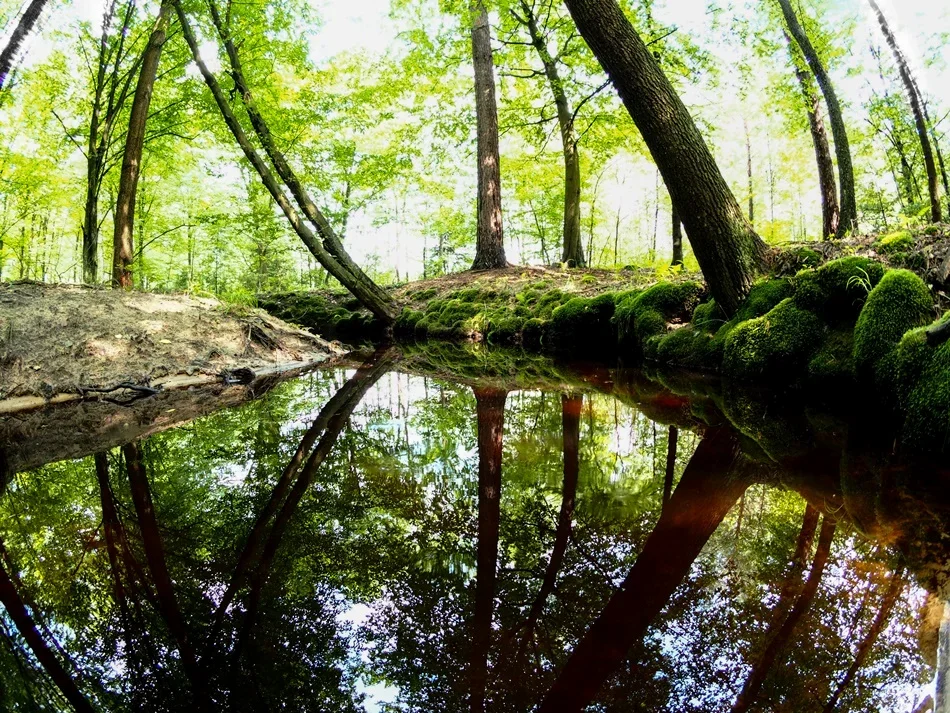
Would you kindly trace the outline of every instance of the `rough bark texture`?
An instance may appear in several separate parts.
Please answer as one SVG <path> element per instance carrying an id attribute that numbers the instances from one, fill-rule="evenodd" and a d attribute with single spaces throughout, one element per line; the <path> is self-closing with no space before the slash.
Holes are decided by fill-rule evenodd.
<path id="1" fill-rule="evenodd" d="M 581 218 L 580 214 L 581 186 L 580 157 L 574 123 L 574 116 L 559 73 L 556 60 L 551 54 L 539 26 L 532 6 L 522 0 L 521 5 L 522 15 L 512 13 L 528 30 L 532 44 L 542 62 L 546 78 L 554 99 L 562 142 L 562 148 L 565 170 L 565 185 L 562 262 L 572 267 L 584 267 L 586 263 L 581 235 Z"/>
<path id="2" fill-rule="evenodd" d="M 11 72 L 16 55 L 25 40 L 29 36 L 40 16 L 48 0 L 32 0 L 20 18 L 0 56 L 0 89 L 6 87 L 9 76 Z"/>
<path id="3" fill-rule="evenodd" d="M 254 168 L 274 200 L 281 209 L 291 226 L 320 264 L 357 298 L 365 307 L 386 324 L 394 322 L 394 311 L 390 303 L 381 302 L 374 290 L 366 283 L 352 279 L 352 274 L 321 242 L 289 201 L 282 187 L 257 151 L 250 142 L 214 75 L 201 58 L 197 39 L 180 4 L 177 0 L 174 4 L 185 38 L 196 64 L 218 107 L 225 122 L 245 156 Z"/>
<path id="4" fill-rule="evenodd" d="M 732 709 L 732 713 L 745 713 L 755 700 L 776 660 L 790 641 L 797 625 L 810 607 L 819 585 L 829 556 L 831 544 L 836 528 L 835 522 L 826 516 L 823 520 L 814 557 L 808 577 L 798 596 L 792 609 L 780 628 L 770 640 L 759 658 L 754 665 Z"/>
<path id="5" fill-rule="evenodd" d="M 839 209 L 833 161 L 826 129 L 821 114 L 820 98 L 816 92 L 807 71 L 796 62 L 795 73 L 804 98 L 815 153 L 822 207 L 822 239 L 827 240 L 836 235 L 839 223 Z M 786 34 L 786 38 L 791 50 L 791 38 Z"/>
<path id="6" fill-rule="evenodd" d="M 479 464 L 478 535 L 475 601 L 472 628 L 472 645 L 469 671 L 470 693 L 470 710 L 474 713 L 484 712 L 487 681 L 487 662 L 491 639 L 497 565 L 497 553 L 499 537 L 501 480 L 504 420 L 504 408 L 508 391 L 492 388 L 473 389 L 477 405 L 477 420 Z"/>
<path id="7" fill-rule="evenodd" d="M 801 25 L 789 0 L 779 0 L 780 5 L 789 31 L 801 51 L 819 86 L 826 102 L 833 135 L 838 166 L 840 217 L 836 237 L 840 238 L 857 230 L 857 215 L 853 168 L 849 142 L 840 104 L 830 79 L 818 55 Z"/>
<path id="8" fill-rule="evenodd" d="M 136 196 L 148 115 L 159 62 L 166 37 L 167 28 L 172 9 L 169 1 L 165 0 L 162 4 L 148 43 L 143 54 L 140 72 L 131 108 L 115 211 L 114 224 L 112 286 L 127 289 L 133 288 L 132 264 L 134 258 L 133 247 L 133 237 Z"/>
<path id="9" fill-rule="evenodd" d="M 606 679 L 620 666 L 632 644 L 645 633 L 646 629 L 667 603 L 674 590 L 685 577 L 702 548 L 748 485 L 733 473 L 739 449 L 737 436 L 723 427 L 709 430 L 687 466 L 682 478 L 633 567 L 617 592 L 578 644 L 539 708 L 539 713 L 581 711 L 591 702 Z"/>
<path id="10" fill-rule="evenodd" d="M 472 45 L 475 81 L 477 128 L 478 189 L 476 256 L 473 265 L 474 270 L 501 268 L 507 265 L 503 240 L 503 229 L 497 107 L 496 103 L 493 58 L 490 27 L 486 8 L 482 0 L 476 0 L 471 4 L 472 24 Z"/>
<path id="11" fill-rule="evenodd" d="M 921 98 L 907 62 L 878 4 L 873 0 L 867 0 L 875 13 L 886 41 L 894 56 L 914 117 L 916 127 L 922 150 L 928 179 L 928 188 L 931 207 L 931 218 L 933 222 L 940 222 L 942 210 L 940 203 L 939 188 L 937 170 L 933 150 L 928 133 L 927 123 L 925 119 Z"/>
<path id="12" fill-rule="evenodd" d="M 762 268 L 766 247 L 750 226 L 690 115 L 654 57 L 632 26 L 615 0 L 565 0 L 580 32 L 611 79 L 652 154 L 672 197 L 703 273 L 718 304 L 729 315 L 734 313 L 747 293 L 756 274 Z"/>

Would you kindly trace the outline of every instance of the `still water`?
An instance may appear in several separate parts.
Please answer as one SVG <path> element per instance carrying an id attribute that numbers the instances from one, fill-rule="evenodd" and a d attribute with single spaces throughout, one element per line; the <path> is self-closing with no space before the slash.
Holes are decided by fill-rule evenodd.
<path id="1" fill-rule="evenodd" d="M 808 445 L 796 449 L 797 427 L 755 411 L 760 433 L 708 415 L 716 409 L 660 389 L 632 388 L 638 378 L 611 373 L 560 387 L 549 378 L 539 387 L 469 374 L 455 379 L 403 373 L 378 362 L 356 369 L 320 372 L 281 384 L 257 400 L 89 457 L 45 465 L 10 477 L 0 498 L 0 709 L 11 711 L 902 711 L 942 710 L 950 638 L 942 591 L 946 556 L 941 470 L 889 462 L 853 445 L 841 425 L 810 413 Z"/>

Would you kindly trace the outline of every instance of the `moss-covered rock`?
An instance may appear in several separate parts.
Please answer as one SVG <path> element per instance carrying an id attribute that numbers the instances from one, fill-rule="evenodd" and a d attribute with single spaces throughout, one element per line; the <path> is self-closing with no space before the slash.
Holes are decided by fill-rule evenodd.
<path id="1" fill-rule="evenodd" d="M 587 354 L 598 353 L 613 353 L 616 349 L 616 334 L 612 320 L 615 310 L 616 294 L 606 293 L 593 298 L 574 298 L 554 310 L 544 333 L 543 346 L 546 351 L 563 352 L 570 351 Z"/>
<path id="2" fill-rule="evenodd" d="M 725 342 L 723 358 L 723 373 L 732 379 L 761 380 L 784 380 L 793 381 L 803 373 L 805 367 L 822 342 L 826 328 L 817 315 L 799 308 L 791 298 L 783 301 L 768 313 L 760 317 L 741 323 L 732 330 Z"/>
<path id="3" fill-rule="evenodd" d="M 830 330 L 821 346 L 808 363 L 807 375 L 809 386 L 827 393 L 839 392 L 851 386 L 854 379 L 853 340 L 853 332 L 848 329 Z"/>
<path id="4" fill-rule="evenodd" d="M 640 293 L 632 294 L 618 301 L 613 321 L 617 331 L 618 341 L 620 348 L 649 358 L 654 358 L 660 337 L 666 332 L 667 322 L 688 320 L 704 295 L 705 289 L 700 283 L 685 281 L 659 283 Z"/>
<path id="5" fill-rule="evenodd" d="M 892 270 L 886 274 L 870 294 L 854 329 L 854 362 L 859 378 L 869 378 L 874 376 L 877 365 L 888 353 L 898 345 L 906 331 L 931 323 L 933 315 L 933 302 L 928 286 L 917 276 L 908 270 Z"/>
<path id="6" fill-rule="evenodd" d="M 885 255 L 910 251 L 915 247 L 915 241 L 912 233 L 908 230 L 901 230 L 885 235 L 875 242 L 873 246 L 878 253 Z"/>
<path id="7" fill-rule="evenodd" d="M 831 324 L 854 323 L 870 291 L 874 288 L 884 275 L 884 268 L 880 263 L 864 257 L 844 257 L 830 262 L 814 270 L 806 270 L 797 274 L 793 280 L 795 302 L 802 309 L 815 313 Z"/>
<path id="8" fill-rule="evenodd" d="M 950 445 L 950 342 L 946 342 L 936 348 L 922 347 L 917 342 L 915 359 L 905 362 L 905 367 L 920 369 L 921 374 L 913 388 L 909 389 L 906 401 L 907 414 L 902 432 L 902 443 L 913 451 L 922 452 L 945 453 Z"/>

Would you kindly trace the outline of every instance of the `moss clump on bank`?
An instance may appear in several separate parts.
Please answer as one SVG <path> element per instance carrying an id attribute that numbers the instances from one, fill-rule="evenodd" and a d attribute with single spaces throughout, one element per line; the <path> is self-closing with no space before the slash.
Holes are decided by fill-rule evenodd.
<path id="1" fill-rule="evenodd" d="M 722 370 L 726 376 L 741 380 L 760 380 L 773 381 L 779 378 L 794 378 L 798 375 L 821 344 L 826 328 L 820 319 L 814 314 L 798 307 L 793 299 L 787 298 L 764 316 L 740 323 L 727 338 L 724 349 Z"/>
<path id="2" fill-rule="evenodd" d="M 883 255 L 892 255 L 896 253 L 903 253 L 914 249 L 916 244 L 912 233 L 908 230 L 901 230 L 886 235 L 882 237 L 873 244 L 874 249 L 879 253 Z"/>
<path id="3" fill-rule="evenodd" d="M 260 307 L 280 318 L 307 328 L 326 338 L 359 343 L 376 340 L 382 337 L 385 331 L 383 325 L 369 312 L 361 309 L 358 301 L 347 294 L 335 294 L 326 296 L 313 292 L 285 292 L 260 295 L 258 299 Z"/>
<path id="4" fill-rule="evenodd" d="M 880 263 L 864 257 L 844 257 L 830 262 L 817 269 L 801 271 L 793 279 L 796 304 L 801 308 L 812 312 L 831 324 L 854 323 L 869 293 L 884 276 L 884 268 Z"/>
<path id="5" fill-rule="evenodd" d="M 906 414 L 902 440 L 904 445 L 915 451 L 928 452 L 946 452 L 950 444 L 950 342 L 946 342 L 936 348 L 923 346 L 915 339 L 915 345 L 909 345 L 904 359 L 898 365 L 908 371 L 899 377 L 907 395 L 904 404 Z M 914 368 L 920 370 L 919 379 L 911 380 Z M 908 383 L 914 384 L 911 388 L 907 388 Z"/>
<path id="6" fill-rule="evenodd" d="M 929 324 L 933 317 L 933 300 L 926 284 L 912 272 L 905 270 L 893 270 L 886 274 L 870 294 L 854 328 L 854 360 L 858 375 L 864 378 L 874 376 L 877 366 L 887 354 L 899 344 L 904 334 L 910 329 Z"/>
<path id="7" fill-rule="evenodd" d="M 613 293 L 606 293 L 591 299 L 575 298 L 556 308 L 552 313 L 551 318 L 543 333 L 542 345 L 546 351 L 609 354 L 615 352 L 617 344 L 615 327 L 612 321 L 615 311 L 617 296 Z"/>
<path id="8" fill-rule="evenodd" d="M 668 322 L 688 321 L 705 293 L 705 287 L 696 281 L 659 283 L 640 293 L 628 296 L 618 303 L 612 320 L 616 328 L 619 347 L 648 358 L 654 358 L 658 349 L 659 339 L 666 332 Z"/>

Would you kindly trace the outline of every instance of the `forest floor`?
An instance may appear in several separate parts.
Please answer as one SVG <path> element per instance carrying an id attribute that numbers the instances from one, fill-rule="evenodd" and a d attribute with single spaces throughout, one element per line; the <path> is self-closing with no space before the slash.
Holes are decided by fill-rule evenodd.
<path id="1" fill-rule="evenodd" d="M 182 295 L 164 295 L 28 283 L 0 284 L 0 401 L 22 396 L 50 398 L 56 394 L 116 395 L 112 388 L 124 383 L 142 387 L 159 387 L 173 378 L 203 376 L 226 381 L 247 381 L 251 375 L 243 371 L 232 377 L 236 369 L 273 370 L 278 367 L 320 362 L 341 353 L 340 348 L 254 308 L 228 307 L 213 300 Z"/>

